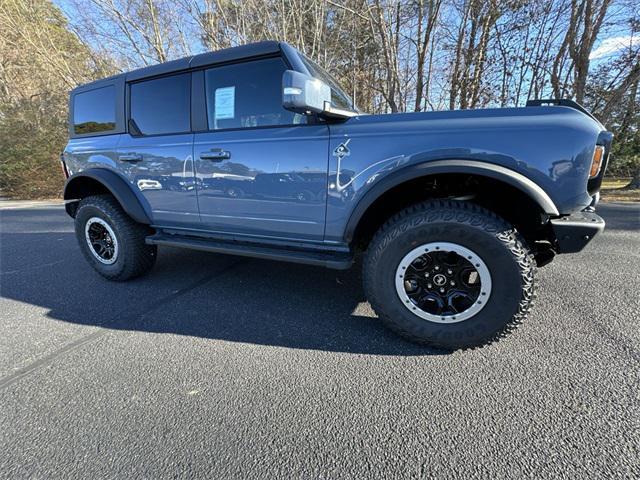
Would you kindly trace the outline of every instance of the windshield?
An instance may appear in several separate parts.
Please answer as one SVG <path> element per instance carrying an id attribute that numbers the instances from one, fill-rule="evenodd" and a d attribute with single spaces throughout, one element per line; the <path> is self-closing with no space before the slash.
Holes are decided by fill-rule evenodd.
<path id="1" fill-rule="evenodd" d="M 352 100 L 341 88 L 336 80 L 325 70 L 316 63 L 303 55 L 300 56 L 305 66 L 313 77 L 317 78 L 326 84 L 331 88 L 331 103 L 333 107 L 346 110 L 357 111 Z"/>

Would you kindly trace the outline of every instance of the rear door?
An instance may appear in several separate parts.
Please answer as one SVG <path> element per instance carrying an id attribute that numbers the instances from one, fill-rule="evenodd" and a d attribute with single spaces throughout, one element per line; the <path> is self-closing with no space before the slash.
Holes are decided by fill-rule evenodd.
<path id="1" fill-rule="evenodd" d="M 282 106 L 282 74 L 288 68 L 281 57 L 270 57 L 210 68 L 200 73 L 203 77 L 202 101 L 206 103 L 206 123 L 208 131 L 194 134 L 194 152 L 201 223 L 208 230 L 239 234 L 319 241 L 323 240 L 326 203 L 329 132 L 325 124 L 309 123 L 307 117 L 285 110 Z"/>
<path id="2" fill-rule="evenodd" d="M 191 74 L 187 72 L 133 83 L 128 85 L 128 132 L 122 135 L 118 148 L 119 169 L 142 194 L 150 204 L 154 223 L 161 225 L 198 226 L 199 220 L 192 151 L 193 139 L 190 122 Z"/>

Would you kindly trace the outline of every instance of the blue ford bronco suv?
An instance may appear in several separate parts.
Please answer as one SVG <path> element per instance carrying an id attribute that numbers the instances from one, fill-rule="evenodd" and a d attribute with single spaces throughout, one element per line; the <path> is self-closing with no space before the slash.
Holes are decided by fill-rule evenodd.
<path id="1" fill-rule="evenodd" d="M 61 158 L 67 179 L 64 194 L 68 214 L 75 219 L 75 230 L 81 251 L 94 269 L 109 280 L 122 281 L 147 273 L 155 263 L 158 245 L 347 269 L 362 252 L 364 290 L 382 322 L 411 341 L 446 348 L 468 348 L 486 344 L 508 333 L 528 315 L 534 297 L 536 268 L 551 262 L 555 254 L 579 252 L 605 225 L 594 212 L 613 137 L 592 115 L 576 103 L 565 100 L 535 100 L 520 108 L 370 115 L 359 112 L 337 81 L 319 66 L 286 43 L 267 41 L 189 57 L 109 77 L 74 89 L 70 95 L 70 139 Z"/>

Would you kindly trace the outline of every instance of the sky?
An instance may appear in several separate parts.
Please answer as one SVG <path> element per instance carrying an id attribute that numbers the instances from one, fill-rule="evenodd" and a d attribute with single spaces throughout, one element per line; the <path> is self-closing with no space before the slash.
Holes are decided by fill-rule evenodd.
<path id="1" fill-rule="evenodd" d="M 640 44 L 640 36 L 624 35 L 622 36 L 615 36 L 603 39 L 597 45 L 591 53 L 589 58 L 592 60 L 604 59 L 614 54 L 623 49 L 631 47 Z"/>

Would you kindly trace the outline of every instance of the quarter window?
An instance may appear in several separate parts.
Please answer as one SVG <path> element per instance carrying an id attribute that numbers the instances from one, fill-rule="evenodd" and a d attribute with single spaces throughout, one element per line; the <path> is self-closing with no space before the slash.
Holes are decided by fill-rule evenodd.
<path id="1" fill-rule="evenodd" d="M 107 133 L 116 128 L 116 118 L 115 87 L 112 85 L 81 93 L 75 95 L 73 101 L 73 120 L 74 132 L 77 134 L 100 133 L 102 132 Z"/>
<path id="2" fill-rule="evenodd" d="M 282 74 L 287 68 L 282 58 L 270 58 L 238 64 L 216 67 L 205 71 L 205 81 L 208 123 L 210 130 L 301 124 L 305 121 L 304 116 L 285 110 L 282 105 Z"/>
<path id="3" fill-rule="evenodd" d="M 151 135 L 175 133 L 184 133 L 190 131 L 190 87 L 191 73 L 186 73 L 132 84 L 130 88 L 130 117 L 143 135 Z"/>

